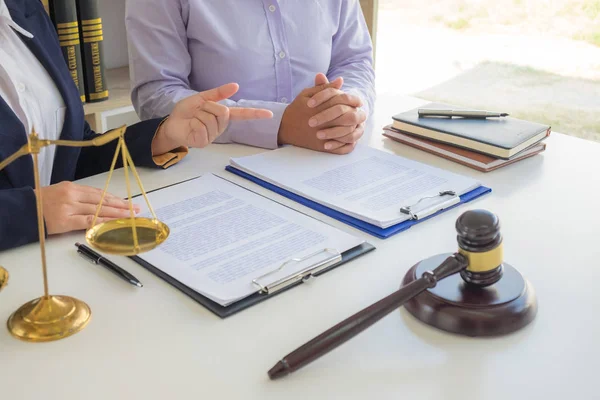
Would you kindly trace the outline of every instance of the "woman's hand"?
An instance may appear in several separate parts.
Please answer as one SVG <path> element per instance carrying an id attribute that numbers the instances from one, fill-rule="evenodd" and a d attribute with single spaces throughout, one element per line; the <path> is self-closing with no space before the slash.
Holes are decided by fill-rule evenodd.
<path id="1" fill-rule="evenodd" d="M 66 181 L 60 183 L 41 188 L 43 211 L 48 235 L 63 233 L 78 230 L 84 230 L 90 228 L 102 195 L 102 190 Z M 130 217 L 129 205 L 128 201 L 107 193 L 104 198 L 103 205 L 96 223 L 102 223 L 114 219 Z M 134 211 L 139 213 L 139 206 L 133 205 Z"/>
<path id="2" fill-rule="evenodd" d="M 175 107 L 172 113 L 160 128 L 152 143 L 152 154 L 158 156 L 181 146 L 202 148 L 213 142 L 216 138 L 224 132 L 230 121 L 237 120 L 262 119 L 271 118 L 273 115 L 271 111 L 263 109 L 228 107 L 218 103 L 234 95 L 240 87 L 234 83 L 230 83 L 217 88 L 196 94 L 180 101 Z"/>

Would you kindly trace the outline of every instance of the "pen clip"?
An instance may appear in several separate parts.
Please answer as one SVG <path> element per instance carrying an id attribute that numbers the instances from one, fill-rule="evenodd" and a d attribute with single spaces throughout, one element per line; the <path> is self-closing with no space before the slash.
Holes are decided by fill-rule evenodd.
<path id="1" fill-rule="evenodd" d="M 95 259 L 90 257 L 87 255 L 82 251 L 78 249 L 77 252 L 81 257 L 90 262 L 93 264 L 98 265 L 99 261 Z"/>

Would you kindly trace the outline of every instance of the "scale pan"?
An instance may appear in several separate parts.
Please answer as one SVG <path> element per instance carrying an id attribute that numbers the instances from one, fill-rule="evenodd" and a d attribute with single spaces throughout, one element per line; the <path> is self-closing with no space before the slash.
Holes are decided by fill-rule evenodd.
<path id="1" fill-rule="evenodd" d="M 95 226 L 88 230 L 86 234 L 86 239 L 89 244 L 96 249 L 105 253 L 126 256 L 132 256 L 152 250 L 165 241 L 169 235 L 169 229 L 167 225 L 155 219 L 147 218 L 124 218 L 109 221 Z M 133 227 L 133 221 L 135 224 L 135 229 L 137 233 L 137 247 L 134 242 Z"/>
<path id="2" fill-rule="evenodd" d="M 0 290 L 7 284 L 9 275 L 8 274 L 8 273 L 4 268 L 0 267 Z"/>

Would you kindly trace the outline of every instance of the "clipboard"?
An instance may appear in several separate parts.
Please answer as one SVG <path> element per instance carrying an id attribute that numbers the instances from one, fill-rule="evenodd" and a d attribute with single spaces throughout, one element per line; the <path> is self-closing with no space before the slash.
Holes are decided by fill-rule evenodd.
<path id="1" fill-rule="evenodd" d="M 263 278 L 277 271 L 271 271 L 264 275 L 255 278 L 252 282 L 256 287 L 256 292 L 251 295 L 226 306 L 219 304 L 186 285 L 139 256 L 129 256 L 132 260 L 167 283 L 171 285 L 219 317 L 223 319 L 240 312 L 257 304 L 274 297 L 305 282 L 328 272 L 376 249 L 375 246 L 365 241 L 361 244 L 341 253 L 334 249 L 324 249 L 320 252 L 326 252 L 331 256 L 324 260 L 318 260 L 302 270 L 300 274 L 288 275 L 283 282 L 276 281 L 264 283 Z M 195 177 L 152 190 L 147 191 L 147 194 L 199 178 Z M 301 261 L 319 254 L 315 253 L 301 259 L 293 258 L 283 263 L 278 269 L 284 268 L 288 263 Z M 221 176 L 214 176 L 262 197 L 266 197 L 236 183 L 228 180 Z M 267 199 L 274 202 L 275 200 Z"/>
<path id="2" fill-rule="evenodd" d="M 399 211 L 410 216 L 410 219 L 387 228 L 382 228 L 330 208 L 265 181 L 229 165 L 225 168 L 227 171 L 251 181 L 263 187 L 335 219 L 345 223 L 355 228 L 381 239 L 386 239 L 399 233 L 407 230 L 417 224 L 430 219 L 440 214 L 458 206 L 469 202 L 491 192 L 491 188 L 480 186 L 473 190 L 460 196 L 454 193 L 450 200 L 443 197 L 450 196 L 450 192 L 442 192 L 438 194 L 443 200 L 433 206 L 428 208 L 425 212 L 421 211 L 417 213 L 410 212 L 411 208 L 416 205 L 399 205 Z"/>
<path id="3" fill-rule="evenodd" d="M 140 257 L 136 256 L 129 257 L 134 261 L 169 284 L 173 286 L 216 315 L 223 319 L 231 316 L 257 304 L 277 296 L 290 289 L 330 271 L 342 265 L 374 250 L 375 246 L 365 242 L 360 245 L 341 253 L 331 249 L 325 249 L 321 252 L 327 252 L 332 255 L 326 259 L 318 261 L 297 273 L 286 277 L 283 282 L 279 280 L 266 283 L 263 279 L 277 270 L 271 271 L 252 280 L 258 290 L 254 294 L 231 304 L 227 306 L 223 306 L 202 295 Z M 316 254 L 300 259 L 292 259 L 285 262 L 278 269 L 284 268 L 289 262 L 302 261 Z"/>

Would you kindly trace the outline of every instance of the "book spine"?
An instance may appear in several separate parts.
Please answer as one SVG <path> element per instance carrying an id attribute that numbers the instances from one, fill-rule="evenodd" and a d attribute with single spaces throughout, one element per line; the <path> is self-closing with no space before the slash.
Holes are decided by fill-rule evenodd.
<path id="1" fill-rule="evenodd" d="M 85 103 L 85 89 L 83 81 L 83 69 L 81 53 L 80 30 L 77 15 L 75 0 L 52 0 L 50 4 L 50 15 L 56 28 L 62 53 L 74 82 L 79 91 L 82 103 Z"/>
<path id="2" fill-rule="evenodd" d="M 99 13 L 98 0 L 77 0 L 77 12 L 81 28 L 81 40 L 82 44 L 84 79 L 87 102 L 98 102 L 108 100 L 109 94 L 105 73 L 104 61 L 103 34 L 102 19 Z"/>

